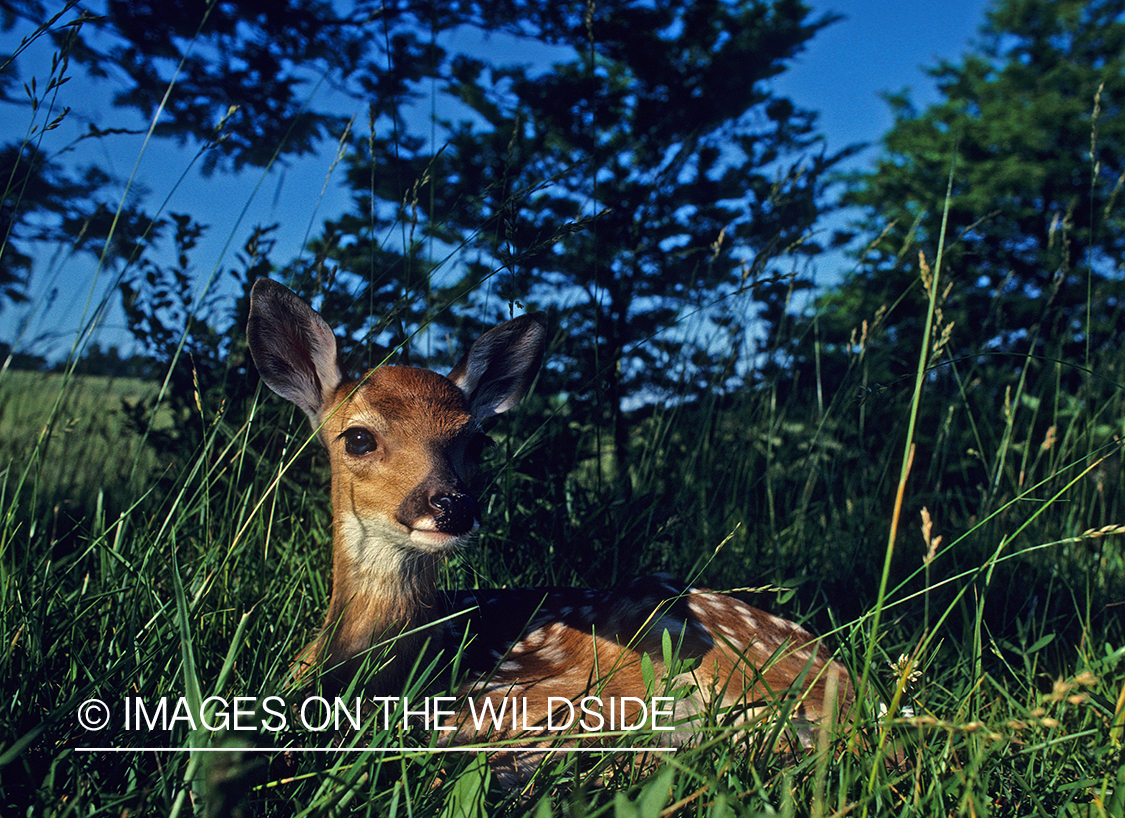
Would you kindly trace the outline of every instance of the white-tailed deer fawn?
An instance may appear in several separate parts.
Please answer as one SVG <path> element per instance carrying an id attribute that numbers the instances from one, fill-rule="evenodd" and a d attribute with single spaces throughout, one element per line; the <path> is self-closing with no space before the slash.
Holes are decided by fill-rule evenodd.
<path id="1" fill-rule="evenodd" d="M 692 735 L 692 718 L 712 705 L 721 706 L 743 723 L 767 711 L 787 713 L 801 742 L 807 743 L 811 725 L 844 712 L 854 696 L 847 671 L 823 652 L 814 637 L 795 624 L 749 606 L 732 597 L 689 587 L 664 577 L 642 577 L 614 590 L 559 589 L 445 591 L 437 589 L 439 563 L 478 528 L 477 505 L 468 490 L 485 439 L 480 424 L 515 405 L 528 390 L 543 358 L 546 332 L 543 314 L 523 315 L 493 328 L 480 337 L 448 377 L 424 369 L 382 365 L 359 380 L 346 380 L 339 366 L 335 335 L 319 315 L 285 287 L 264 278 L 253 287 L 248 328 L 249 347 L 264 383 L 305 412 L 331 455 L 333 514 L 333 572 L 331 596 L 323 631 L 301 656 L 346 681 L 375 647 L 393 639 L 392 656 L 370 658 L 376 670 L 362 689 L 380 697 L 400 693 L 425 644 L 451 652 L 460 649 L 467 624 L 472 638 L 460 653 L 460 669 L 467 674 L 458 740 L 486 738 L 469 723 L 468 711 L 491 700 L 495 713 L 508 702 L 521 713 L 518 726 L 544 724 L 553 709 L 586 700 L 586 713 L 601 704 L 602 727 L 613 726 L 614 704 L 624 705 L 630 717 L 662 690 L 689 688 L 674 705 L 672 742 Z M 665 631 L 679 658 L 670 681 L 664 664 Z M 488 736 L 512 736 L 505 723 L 489 725 Z M 460 611 L 439 628 L 425 625 Z"/>

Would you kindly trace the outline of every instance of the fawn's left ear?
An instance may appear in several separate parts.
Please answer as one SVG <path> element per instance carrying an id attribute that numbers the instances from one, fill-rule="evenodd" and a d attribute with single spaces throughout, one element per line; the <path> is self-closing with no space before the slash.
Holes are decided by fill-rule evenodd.
<path id="1" fill-rule="evenodd" d="M 474 342 L 468 352 L 447 377 L 462 390 L 469 402 L 473 416 L 479 421 L 512 408 L 527 393 L 542 363 L 546 339 L 546 315 L 540 311 L 517 317 L 489 330 Z"/>
<path id="2" fill-rule="evenodd" d="M 319 426 L 321 413 L 344 378 L 338 362 L 336 339 L 331 329 L 318 314 L 291 291 L 279 283 L 264 278 L 256 281 L 252 289 L 247 334 L 251 354 L 263 381 L 276 393 L 304 410 L 314 428 Z"/>

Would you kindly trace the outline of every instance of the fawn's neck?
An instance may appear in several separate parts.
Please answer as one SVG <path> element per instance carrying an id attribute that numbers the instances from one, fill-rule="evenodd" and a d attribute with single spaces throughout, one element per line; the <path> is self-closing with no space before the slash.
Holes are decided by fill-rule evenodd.
<path id="1" fill-rule="evenodd" d="M 401 692 L 410 673 L 429 641 L 437 639 L 437 634 L 424 626 L 439 617 L 437 587 L 440 556 L 413 548 L 353 516 L 334 520 L 333 570 L 332 591 L 323 631 L 316 643 L 317 654 L 336 679 L 345 684 L 367 663 L 368 675 L 362 689 L 375 695 L 397 695 Z"/>

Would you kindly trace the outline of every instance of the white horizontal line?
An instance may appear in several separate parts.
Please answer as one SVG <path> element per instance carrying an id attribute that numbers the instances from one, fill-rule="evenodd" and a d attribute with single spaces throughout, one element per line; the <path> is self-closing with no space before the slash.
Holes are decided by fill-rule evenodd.
<path id="1" fill-rule="evenodd" d="M 469 752 L 473 753 L 514 752 L 566 753 L 673 752 L 677 748 L 665 747 L 521 747 L 510 746 L 489 748 L 457 747 L 431 748 L 381 747 L 356 748 L 318 747 L 297 747 L 293 748 L 232 746 L 228 747 L 209 747 L 195 748 L 173 747 L 139 748 L 104 747 L 75 747 L 76 752 L 152 753 L 157 752 L 185 753 L 196 752 L 264 752 L 281 753 L 285 752 L 362 753 L 408 753 L 413 754 Z"/>

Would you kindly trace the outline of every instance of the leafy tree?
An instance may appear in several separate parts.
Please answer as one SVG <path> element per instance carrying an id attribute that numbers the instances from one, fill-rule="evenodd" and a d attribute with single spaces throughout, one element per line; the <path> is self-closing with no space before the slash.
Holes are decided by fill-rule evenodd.
<path id="1" fill-rule="evenodd" d="M 115 263 L 137 256 L 161 229 L 142 209 L 136 194 L 123 204 L 114 190 L 116 179 L 95 165 L 75 167 L 66 164 L 46 147 L 46 138 L 70 113 L 60 99 L 61 90 L 70 81 L 70 58 L 82 49 L 81 33 L 86 14 L 54 31 L 58 48 L 46 79 L 40 84 L 34 79 L 20 84 L 16 54 L 0 62 L 0 102 L 27 111 L 25 137 L 0 145 L 0 297 L 13 301 L 25 300 L 25 288 L 31 272 L 36 245 L 84 252 L 102 263 Z M 13 28 L 24 8 L 21 3 L 4 4 L 0 30 Z M 41 28 L 26 38 L 18 51 L 47 29 Z M 40 13 L 46 22 L 46 13 L 34 3 L 26 4 Z M 52 19 L 56 21 L 74 5 L 70 4 Z"/>
<path id="2" fill-rule="evenodd" d="M 24 287 L 31 272 L 35 245 L 68 248 L 72 251 L 81 251 L 96 260 L 121 261 L 134 255 L 160 231 L 136 204 L 129 204 L 119 210 L 117 200 L 107 191 L 113 179 L 95 165 L 74 170 L 66 168 L 29 144 L 10 143 L 0 147 L 0 270 L 0 297 L 17 302 L 25 300 Z"/>
<path id="3" fill-rule="evenodd" d="M 847 202 L 864 209 L 863 234 L 880 237 L 869 249 L 855 278 L 844 289 L 833 312 L 853 324 L 906 295 L 906 303 L 887 316 L 888 344 L 916 336 L 924 313 L 916 307 L 925 296 L 918 284 L 918 251 L 933 261 L 937 250 L 947 183 L 952 175 L 944 264 L 945 278 L 953 285 L 942 306 L 946 320 L 956 323 L 949 350 L 956 356 L 1015 349 L 1078 359 L 1102 345 L 1117 343 L 1122 308 L 1120 268 L 1125 260 L 1125 223 L 1118 203 L 1125 170 L 1125 4 L 1119 0 L 1000 0 L 988 14 L 978 49 L 958 63 L 942 62 L 931 72 L 944 99 L 923 111 L 916 110 L 905 92 L 888 97 L 896 118 L 874 171 L 853 176 Z M 912 366 L 907 355 L 895 373 Z"/>
<path id="4" fill-rule="evenodd" d="M 463 24 L 510 32 L 534 31 L 550 40 L 581 8 L 562 4 L 557 8 L 520 0 L 499 5 L 480 1 L 447 7 L 421 0 L 388 3 L 377 0 L 355 0 L 350 5 L 319 0 L 249 0 L 203 3 L 193 0 L 108 0 L 98 14 L 83 10 L 76 0 L 68 0 L 60 11 L 38 0 L 8 0 L 0 5 L 0 31 L 52 22 L 49 32 L 59 46 L 93 77 L 112 78 L 119 88 L 114 104 L 151 118 L 161 110 L 155 133 L 205 149 L 204 172 L 266 166 L 318 150 L 325 138 L 339 138 L 348 120 L 337 112 L 310 104 L 315 86 L 325 84 L 357 100 L 368 101 L 381 125 L 400 121 L 399 107 L 415 92 L 417 83 L 439 69 L 444 52 L 432 42 L 437 33 Z M 0 73 L 2 100 L 18 88 L 11 71 Z"/>
<path id="5" fill-rule="evenodd" d="M 466 273 L 436 293 L 438 307 L 470 291 L 499 303 L 528 300 L 553 305 L 566 336 L 552 353 L 560 377 L 555 385 L 590 410 L 580 420 L 610 427 L 620 476 L 629 459 L 625 408 L 642 400 L 661 400 L 684 389 L 675 362 L 691 356 L 693 387 L 721 384 L 734 375 L 733 363 L 743 352 L 744 320 L 715 306 L 726 296 L 759 284 L 774 257 L 789 249 L 806 257 L 819 249 L 806 236 L 822 208 L 826 173 L 839 158 L 816 151 L 815 115 L 774 94 L 767 83 L 831 18 L 810 19 L 808 8 L 797 2 L 720 2 L 713 0 L 601 3 L 541 38 L 570 48 L 571 56 L 546 70 L 455 56 L 449 62 L 444 87 L 465 106 L 465 119 L 440 122 L 449 135 L 436 156 L 418 146 L 370 140 L 351 157 L 354 187 L 406 205 L 398 216 L 419 228 L 402 242 L 406 264 L 425 267 L 424 239 L 462 249 Z M 371 216 L 352 216 L 332 226 L 347 241 L 327 255 L 344 270 L 361 273 L 374 256 L 354 237 Z M 688 337 L 674 330 L 682 315 L 700 310 L 728 332 L 728 344 Z M 359 193 L 360 214 L 374 212 L 366 193 Z M 761 298 L 780 297 L 785 288 L 762 288 Z M 422 282 L 402 273 L 408 293 Z"/>
<path id="6" fill-rule="evenodd" d="M 854 475 L 868 474 L 872 481 L 887 480 L 874 466 L 894 456 L 885 446 L 898 446 L 927 310 L 926 266 L 934 266 L 947 204 L 948 212 L 938 298 L 938 325 L 923 411 L 940 404 L 958 409 L 922 419 L 913 473 L 922 485 L 940 495 L 915 499 L 968 517 L 997 507 L 1002 492 L 1028 486 L 1029 470 L 1050 447 L 1049 418 L 1070 417 L 1079 405 L 1099 406 L 1116 374 L 1090 371 L 1094 361 L 1119 360 L 1125 291 L 1121 273 L 1125 258 L 1125 231 L 1120 196 L 1125 177 L 1125 4 L 1119 0 L 1000 0 L 989 12 L 977 48 L 958 62 L 942 62 L 931 70 L 942 99 L 919 111 L 905 92 L 888 96 L 895 118 L 873 170 L 852 176 L 846 202 L 862 209 L 859 233 L 865 243 L 856 270 L 839 289 L 822 297 L 816 319 L 798 328 L 791 346 L 793 378 L 817 379 L 826 394 L 855 411 L 832 445 L 854 445 Z M 1028 411 L 1032 441 L 1017 451 L 1004 436 L 971 421 L 973 415 L 991 416 L 1002 408 L 1009 424 L 1018 412 Z M 849 496 L 887 497 L 887 485 L 851 486 Z M 817 492 L 843 500 L 840 485 L 827 474 Z"/>
<path id="7" fill-rule="evenodd" d="M 447 8 L 421 2 L 332 4 L 304 0 L 244 4 L 113 0 L 103 16 L 66 27 L 68 53 L 93 75 L 110 72 L 122 85 L 115 102 L 149 115 L 164 106 L 157 134 L 202 146 L 208 170 L 231 170 L 283 161 L 344 137 L 345 121 L 334 112 L 308 103 L 314 83 L 326 83 L 370 104 L 367 118 L 351 123 L 349 170 L 357 206 L 314 239 L 315 262 L 286 265 L 280 272 L 360 346 L 407 337 L 437 318 L 439 324 L 422 338 L 456 348 L 478 330 L 469 319 L 450 318 L 447 308 L 470 293 L 494 311 L 479 321 L 493 321 L 506 300 L 554 305 L 562 341 L 550 390 L 573 394 L 577 426 L 609 428 L 616 476 L 626 475 L 629 445 L 625 409 L 639 403 L 737 382 L 748 347 L 747 315 L 729 297 L 752 291 L 768 317 L 779 320 L 791 289 L 807 285 L 793 271 L 819 249 L 807 233 L 824 206 L 825 177 L 838 159 L 816 146 L 815 115 L 774 94 L 768 84 L 832 17 L 815 17 L 796 0 L 670 0 L 600 4 L 470 3 Z M 194 313 L 200 337 L 186 344 L 199 371 L 206 371 L 204 351 L 223 348 L 222 330 L 181 297 L 189 264 L 159 265 L 142 258 L 125 275 L 122 289 L 130 325 L 158 358 L 179 346 L 175 330 Z M 564 49 L 560 63 L 548 69 L 489 62 L 450 50 L 442 34 L 459 25 L 510 33 Z M 402 108 L 424 89 L 453 96 L 465 111 L 438 123 L 429 140 L 407 131 Z M 43 20 L 44 8 L 34 0 L 12 0 L 12 19 Z M 694 337 L 676 326 L 699 312 L 710 322 Z M 454 273 L 434 272 L 450 253 L 458 253 Z M 174 216 L 179 251 L 187 216 Z M 384 355 L 376 348 L 362 363 L 376 363 Z"/>
<path id="8" fill-rule="evenodd" d="M 0 367 L 15 370 L 20 370 L 40 372 L 45 371 L 48 367 L 48 361 L 44 357 L 32 354 L 15 352 L 12 351 L 10 344 L 0 341 Z"/>

